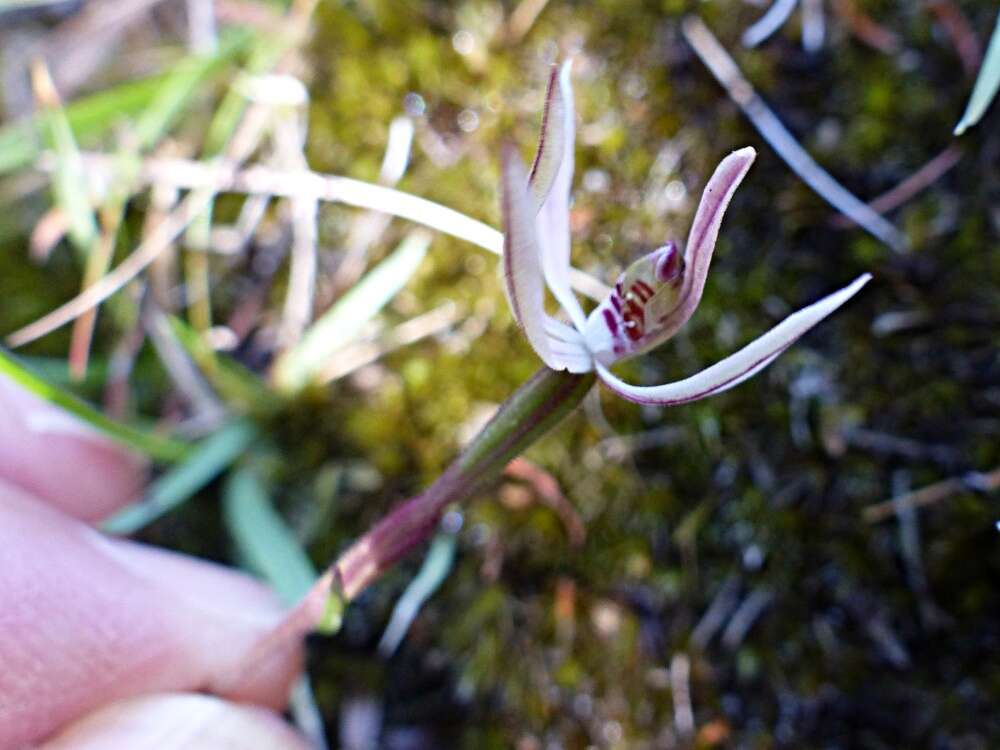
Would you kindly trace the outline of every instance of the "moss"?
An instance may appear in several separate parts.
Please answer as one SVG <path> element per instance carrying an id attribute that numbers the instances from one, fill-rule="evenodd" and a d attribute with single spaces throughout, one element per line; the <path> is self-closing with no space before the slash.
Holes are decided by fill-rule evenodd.
<path id="1" fill-rule="evenodd" d="M 611 276 L 642 249 L 685 236 L 694 201 L 718 158 L 740 145 L 755 144 L 761 155 L 728 214 L 702 308 L 685 332 L 663 350 L 626 369 L 635 381 L 685 376 L 728 353 L 785 314 L 867 270 L 877 281 L 759 377 L 709 401 L 667 411 L 644 410 L 604 397 L 605 416 L 624 436 L 643 435 L 644 445 L 625 440 L 614 452 L 597 425 L 578 414 L 531 451 L 530 459 L 553 474 L 587 525 L 587 542 L 573 549 L 556 515 L 546 508 L 510 509 L 492 489 L 468 509 L 455 570 L 415 623 L 403 654 L 383 666 L 373 649 L 396 596 L 415 569 L 412 560 L 358 603 L 342 636 L 313 644 L 312 681 L 334 736 L 339 703 L 357 678 L 386 701 L 389 727 L 408 725 L 468 747 L 596 746 L 656 746 L 674 731 L 669 666 L 727 580 L 736 580 L 735 598 L 766 589 L 773 598 L 739 644 L 689 648 L 696 726 L 726 727 L 732 746 L 820 746 L 987 745 L 1000 734 L 993 706 L 1000 695 L 996 666 L 998 548 L 992 499 L 969 492 L 918 513 L 926 592 L 915 589 L 896 522 L 866 525 L 860 511 L 896 491 L 998 464 L 996 325 L 1000 317 L 996 155 L 1000 147 L 995 111 L 963 141 L 965 154 L 956 169 L 890 217 L 912 240 L 914 252 L 900 256 L 858 231 L 830 228 L 830 211 L 767 147 L 685 45 L 676 28 L 679 13 L 698 9 L 730 50 L 757 10 L 668 0 L 658 3 L 549 3 L 525 37 L 514 43 L 489 34 L 516 3 L 321 3 L 307 59 L 312 98 L 308 155 L 313 168 L 375 180 L 390 119 L 403 112 L 408 93 L 422 97 L 414 157 L 401 187 L 497 224 L 497 153 L 506 139 L 528 151 L 540 119 L 541 87 L 556 48 L 578 50 L 575 83 L 580 121 L 573 226 L 577 264 Z M 264 468 L 282 501 L 308 506 L 332 471 L 343 470 L 332 525 L 318 533 L 310 552 L 324 563 L 394 502 L 428 484 L 459 450 L 459 428 L 483 405 L 500 403 L 538 364 L 511 322 L 492 257 L 455 240 L 436 236 L 422 271 L 387 315 L 397 321 L 450 299 L 467 315 L 463 335 L 408 347 L 388 357 L 373 389 L 349 380 L 305 395 L 270 419 Z M 890 187 L 943 149 L 969 90 L 946 38 L 922 8 L 869 1 L 856 4 L 905 39 L 908 57 L 882 55 L 857 41 L 827 2 L 827 47 L 814 57 L 800 52 L 794 23 L 758 50 L 735 53 L 763 97 L 836 176 L 867 199 Z M 8 331 L 51 309 L 77 289 L 79 271 L 62 248 L 45 269 L 24 262 L 24 237 L 7 234 L 0 260 L 0 321 Z M 219 559 L 229 548 L 210 502 L 192 505 L 149 531 L 147 538 Z M 216 265 L 222 308 L 237 304 L 251 269 Z M 143 409 L 153 410 L 167 388 L 145 352 L 138 392 Z M 333 208 L 324 218 L 323 243 L 336 248 L 354 212 Z M 919 313 L 923 323 L 875 336 L 872 323 L 888 313 Z M 871 633 L 873 617 L 906 649 L 906 664 L 891 666 L 885 643 Z M 7 206 L 2 224 L 25 226 L 43 207 L 38 200 Z M 972 0 L 960 4 L 977 29 L 990 28 L 996 5 Z M 687 197 L 665 211 L 654 199 L 676 180 Z M 68 341 L 64 331 L 32 347 L 35 353 L 62 354 Z M 657 178 L 658 155 L 671 148 L 679 156 L 673 171 Z M 108 323 L 95 347 L 106 358 L 120 327 Z M 474 53 L 457 52 L 452 36 L 463 29 L 475 37 Z M 397 220 L 375 254 L 393 247 L 407 228 Z M 920 618 L 927 596 L 945 615 L 934 624 Z M 464 109 L 476 111 L 479 126 L 467 134 L 457 122 Z M 882 436 L 871 443 L 851 441 L 852 425 Z M 365 481 L 351 472 L 360 461 L 373 470 Z M 954 458 L 942 461 L 930 447 L 943 444 Z"/>

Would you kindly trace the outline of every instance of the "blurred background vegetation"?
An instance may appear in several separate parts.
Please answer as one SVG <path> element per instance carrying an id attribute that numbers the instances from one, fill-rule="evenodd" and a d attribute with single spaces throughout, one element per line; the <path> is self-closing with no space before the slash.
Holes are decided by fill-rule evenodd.
<path id="1" fill-rule="evenodd" d="M 769 39 L 749 50 L 740 37 L 767 10 L 762 2 L 383 1 L 274 3 L 259 0 L 0 3 L 4 120 L 0 135 L 0 329 L 6 335 L 50 312 L 122 261 L 178 206 L 181 162 L 165 162 L 167 179 L 131 180 L 141 159 L 208 160 L 221 154 L 275 170 L 311 170 L 396 186 L 497 226 L 499 144 L 513 141 L 531 155 L 550 63 L 573 54 L 578 121 L 573 263 L 607 282 L 639 253 L 685 236 L 697 196 L 720 157 L 751 144 L 759 158 L 727 214 L 702 307 L 674 342 L 626 369 L 633 383 L 683 377 L 733 351 L 789 313 L 869 270 L 875 283 L 754 379 L 713 399 L 670 410 L 640 408 L 601 394 L 530 451 L 501 484 L 451 516 L 427 558 L 424 579 L 442 580 L 398 644 L 382 633 L 423 562 L 422 548 L 351 605 L 339 635 L 310 639 L 309 676 L 329 742 L 343 747 L 888 747 L 987 748 L 1000 740 L 1000 614 L 997 488 L 1000 459 L 1000 129 L 995 111 L 959 139 L 953 137 L 995 22 L 997 5 L 986 0 L 804 2 Z M 322 568 L 391 506 L 434 480 L 481 421 L 539 366 L 508 313 L 494 256 L 467 242 L 335 202 L 253 199 L 228 191 L 142 274 L 100 307 L 92 345 L 79 321 L 18 349 L 22 364 L 125 421 L 198 442 L 197 459 L 159 468 L 160 511 L 123 522 L 139 539 L 269 574 L 270 501 L 307 555 L 272 574 Z M 863 202 L 891 190 L 937 158 L 886 216 L 907 240 L 896 250 L 844 221 L 777 156 L 706 69 L 681 32 L 681 18 L 699 14 L 802 146 Z M 276 356 L 301 344 L 303 327 L 340 300 L 343 343 L 321 351 L 305 387 L 282 387 L 268 373 Z M 804 50 L 802 28 L 820 19 L 826 33 Z M 73 199 L 107 182 L 96 204 Z M 301 301 L 314 262 L 315 298 Z M 397 157 L 384 156 L 395 120 Z M 239 510 L 252 494 L 263 517 Z M 387 258 L 381 278 L 362 275 Z"/>

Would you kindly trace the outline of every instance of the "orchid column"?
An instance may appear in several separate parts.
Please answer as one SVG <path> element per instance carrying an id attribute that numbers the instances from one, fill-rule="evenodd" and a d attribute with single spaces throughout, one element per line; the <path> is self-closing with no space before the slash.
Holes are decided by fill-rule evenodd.
<path id="1" fill-rule="evenodd" d="M 608 369 L 617 362 L 647 352 L 671 338 L 690 318 L 700 301 L 724 212 L 756 156 L 752 147 L 736 151 L 723 158 L 704 189 L 683 252 L 672 241 L 635 261 L 619 278 L 607 298 L 587 315 L 571 289 L 569 215 L 574 146 L 574 114 L 569 63 L 551 73 L 537 155 L 529 173 L 511 147 L 503 150 L 502 200 L 505 244 L 503 258 L 507 293 L 512 313 L 545 366 L 507 401 L 456 462 L 425 492 L 399 506 L 343 554 L 300 607 L 297 617 L 318 620 L 329 593 L 339 605 L 354 598 L 389 566 L 431 534 L 447 504 L 463 501 L 491 485 L 509 462 L 569 413 L 581 400 L 597 378 L 619 396 L 639 403 L 666 406 L 697 400 L 727 390 L 762 370 L 803 334 L 858 292 L 870 278 L 866 273 L 838 291 L 797 312 L 731 356 L 682 381 L 652 386 L 634 386 L 620 380 Z M 544 307 L 547 287 L 569 321 L 550 316 Z"/>

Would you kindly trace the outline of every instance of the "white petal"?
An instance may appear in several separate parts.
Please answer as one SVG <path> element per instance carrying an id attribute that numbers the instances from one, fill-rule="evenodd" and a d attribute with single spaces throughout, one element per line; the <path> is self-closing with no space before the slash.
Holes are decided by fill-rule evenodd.
<path id="1" fill-rule="evenodd" d="M 592 355 L 582 341 L 575 342 L 562 340 L 550 336 L 548 343 L 549 349 L 554 358 L 559 359 L 565 368 L 571 372 L 578 373 L 589 372 L 594 369 Z"/>
<path id="2" fill-rule="evenodd" d="M 549 317 L 545 321 L 546 331 L 551 337 L 561 341 L 584 344 L 584 336 L 576 329 L 559 320 Z"/>
<path id="3" fill-rule="evenodd" d="M 530 191 L 534 201 L 534 208 L 540 209 L 553 187 L 566 150 L 564 140 L 566 136 L 565 125 L 565 101 L 561 95 L 559 80 L 559 68 L 552 64 L 545 100 L 537 150 L 529 173 Z"/>
<path id="4" fill-rule="evenodd" d="M 537 220 L 537 227 L 542 256 L 542 266 L 546 282 L 559 304 L 566 310 L 577 329 L 582 331 L 586 317 L 571 288 L 569 277 L 571 248 L 569 224 L 570 196 L 574 169 L 575 117 L 570 76 L 572 63 L 567 60 L 558 71 L 554 67 L 548 90 L 539 146 L 531 176 L 533 193 L 540 202 Z"/>
<path id="5" fill-rule="evenodd" d="M 549 341 L 555 341 L 546 331 L 556 322 L 547 315 L 544 308 L 544 282 L 534 221 L 534 215 L 527 190 L 527 173 L 513 149 L 507 148 L 503 154 L 503 169 L 502 192 L 505 243 L 503 257 L 507 295 L 515 318 L 524 330 L 530 344 L 547 366 L 553 369 L 583 372 L 591 369 L 589 355 L 582 359 L 575 350 L 563 353 L 553 351 Z"/>
<path id="6" fill-rule="evenodd" d="M 673 336 L 691 317 L 700 302 L 724 214 L 735 192 L 755 159 L 756 153 L 751 146 L 730 153 L 720 162 L 705 187 L 693 220 L 685 249 L 682 285 L 676 306 L 673 310 L 654 324 L 654 332 L 645 339 L 641 351 L 631 352 L 628 356 L 651 350 Z"/>
<path id="7" fill-rule="evenodd" d="M 693 376 L 678 382 L 649 387 L 633 386 L 618 379 L 600 363 L 595 363 L 598 375 L 609 388 L 624 398 L 637 403 L 662 406 L 669 406 L 697 400 L 726 390 L 742 382 L 767 366 L 797 339 L 853 296 L 871 279 L 870 274 L 864 274 L 846 287 L 793 314 L 762 336 L 727 358 Z"/>

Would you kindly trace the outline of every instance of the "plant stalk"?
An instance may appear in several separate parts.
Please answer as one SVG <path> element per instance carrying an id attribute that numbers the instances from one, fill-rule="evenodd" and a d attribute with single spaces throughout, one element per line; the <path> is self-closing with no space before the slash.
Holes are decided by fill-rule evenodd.
<path id="1" fill-rule="evenodd" d="M 593 373 L 575 374 L 542 368 L 510 397 L 449 468 L 424 492 L 400 504 L 341 555 L 332 568 L 332 590 L 345 602 L 353 599 L 412 548 L 429 538 L 436 530 L 440 517 L 448 505 L 466 500 L 495 481 L 509 463 L 559 422 L 578 405 L 594 383 Z"/>

